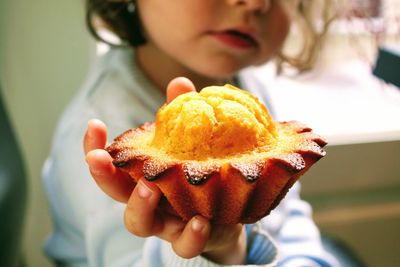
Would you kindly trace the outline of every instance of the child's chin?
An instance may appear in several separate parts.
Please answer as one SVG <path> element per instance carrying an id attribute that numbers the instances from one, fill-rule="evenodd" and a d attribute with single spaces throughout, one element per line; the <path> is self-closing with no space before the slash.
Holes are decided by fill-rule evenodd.
<path id="1" fill-rule="evenodd" d="M 245 68 L 253 64 L 255 62 L 250 62 L 248 59 L 242 60 L 241 59 L 226 55 L 221 55 L 223 56 L 207 57 L 205 59 L 201 59 L 198 61 L 188 65 L 192 70 L 201 75 L 207 77 L 219 80 L 224 79 L 229 79 L 236 75 L 240 71 Z"/>
<path id="2" fill-rule="evenodd" d="M 221 67 L 214 66 L 213 68 L 209 68 L 202 70 L 199 71 L 201 74 L 207 77 L 218 80 L 228 80 L 237 75 L 239 71 L 246 67 L 243 67 L 221 66 Z"/>

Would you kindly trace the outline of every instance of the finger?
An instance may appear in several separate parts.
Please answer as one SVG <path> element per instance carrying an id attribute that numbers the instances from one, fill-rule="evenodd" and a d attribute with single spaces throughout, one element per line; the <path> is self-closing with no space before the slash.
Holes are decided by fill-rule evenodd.
<path id="1" fill-rule="evenodd" d="M 101 121 L 97 119 L 91 119 L 88 123 L 88 127 L 84 136 L 83 144 L 84 148 L 85 155 L 90 151 L 96 149 L 102 149 L 106 146 L 107 140 L 107 129 L 105 124 Z"/>
<path id="2" fill-rule="evenodd" d="M 174 99 L 178 96 L 184 93 L 196 91 L 196 89 L 194 85 L 189 79 L 183 77 L 179 77 L 170 81 L 170 82 L 167 87 L 166 93 L 167 99 L 167 103 L 171 102 Z"/>
<path id="3" fill-rule="evenodd" d="M 116 168 L 112 163 L 112 158 L 105 150 L 101 149 L 96 149 L 91 151 L 87 154 L 86 158 L 91 174 L 100 188 L 108 195 L 114 199 L 118 201 L 126 203 L 127 202 L 132 191 L 135 186 L 134 180 L 127 174 Z"/>
<path id="4" fill-rule="evenodd" d="M 172 247 L 176 254 L 181 257 L 189 259 L 199 255 L 203 252 L 210 234 L 210 225 L 208 221 L 204 218 L 200 216 L 195 216 L 188 222 L 181 235 L 177 239 L 172 242 Z"/>
<path id="5" fill-rule="evenodd" d="M 159 222 L 154 225 L 154 234 L 160 238 L 167 241 L 171 243 L 178 238 L 181 234 L 185 227 L 187 222 L 183 221 L 182 219 L 175 216 L 164 213 L 162 213 L 157 217 L 157 222 Z"/>
<path id="6" fill-rule="evenodd" d="M 125 223 L 128 230 L 132 233 L 138 236 L 145 237 L 153 235 L 157 236 L 162 239 L 171 242 L 177 238 L 180 235 L 186 224 L 179 218 L 159 210 L 159 204 L 161 193 L 157 186 L 143 179 L 138 182 L 127 204 L 127 208 L 125 212 Z"/>
<path id="7" fill-rule="evenodd" d="M 152 236 L 156 232 L 160 230 L 160 222 L 156 218 L 156 210 L 161 197 L 161 193 L 157 186 L 142 179 L 139 180 L 128 201 L 124 219 L 126 227 L 130 232 L 137 236 L 143 237 Z"/>

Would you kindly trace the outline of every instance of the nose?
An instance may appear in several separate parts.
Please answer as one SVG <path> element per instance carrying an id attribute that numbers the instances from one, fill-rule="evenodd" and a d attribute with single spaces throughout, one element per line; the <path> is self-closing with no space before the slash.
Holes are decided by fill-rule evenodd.
<path id="1" fill-rule="evenodd" d="M 231 5 L 240 6 L 250 11 L 260 12 L 261 13 L 265 13 L 269 8 L 271 4 L 271 0 L 229 0 L 229 1 Z"/>

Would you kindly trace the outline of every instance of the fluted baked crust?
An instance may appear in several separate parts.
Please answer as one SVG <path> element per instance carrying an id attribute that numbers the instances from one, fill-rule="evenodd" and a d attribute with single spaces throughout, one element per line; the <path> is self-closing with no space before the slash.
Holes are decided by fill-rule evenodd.
<path id="1" fill-rule="evenodd" d="M 228 158 L 221 160 L 182 160 L 173 158 L 143 146 L 140 141 L 154 135 L 155 127 L 154 123 L 147 123 L 135 129 L 129 130 L 116 138 L 114 143 L 109 146 L 107 150 L 113 158 L 114 165 L 126 172 L 137 182 L 141 177 L 153 182 L 158 186 L 165 197 L 165 204 L 170 207 L 169 212 L 188 220 L 195 215 L 200 214 L 215 223 L 221 224 L 252 223 L 269 214 L 271 210 L 275 208 L 293 184 L 308 168 L 325 155 L 325 151 L 321 148 L 326 145 L 326 141 L 321 137 L 313 133 L 311 129 L 304 125 L 295 121 L 276 123 L 278 140 L 268 151 L 252 153 Z"/>

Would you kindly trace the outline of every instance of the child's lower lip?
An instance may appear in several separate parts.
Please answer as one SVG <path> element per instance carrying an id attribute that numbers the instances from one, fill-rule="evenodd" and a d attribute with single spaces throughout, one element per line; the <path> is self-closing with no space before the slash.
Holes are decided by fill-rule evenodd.
<path id="1" fill-rule="evenodd" d="M 252 48 L 256 46 L 256 44 L 253 40 L 243 37 L 227 32 L 216 32 L 211 35 L 219 41 L 231 47 L 241 49 L 247 49 Z"/>

